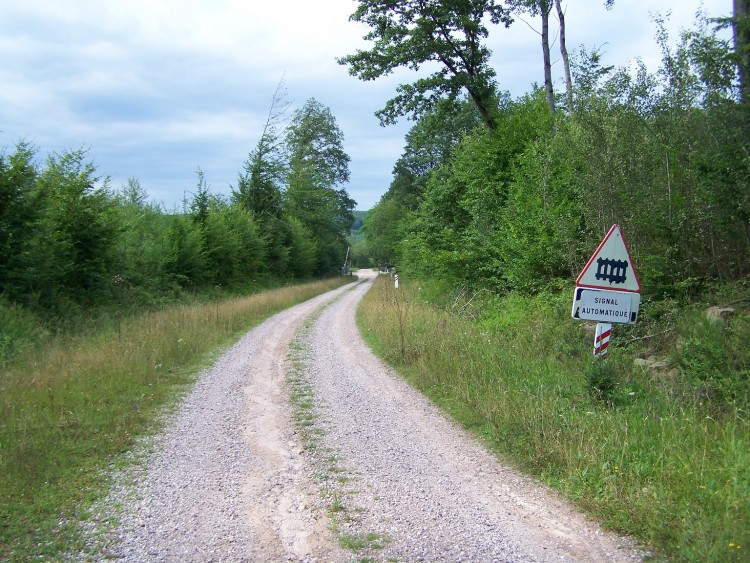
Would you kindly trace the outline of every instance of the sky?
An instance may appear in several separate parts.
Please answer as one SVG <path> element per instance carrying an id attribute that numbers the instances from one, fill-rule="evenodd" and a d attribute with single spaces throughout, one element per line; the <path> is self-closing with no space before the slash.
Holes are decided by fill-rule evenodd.
<path id="1" fill-rule="evenodd" d="M 397 84 L 413 80 L 418 75 L 407 71 L 365 83 L 352 76 L 335 59 L 369 47 L 363 38 L 368 28 L 348 20 L 358 3 L 351 0 L 0 0 L 0 151 L 10 154 L 21 139 L 36 147 L 40 165 L 50 155 L 83 148 L 101 177 L 109 177 L 111 189 L 118 190 L 131 178 L 137 179 L 153 201 L 168 210 L 176 209 L 197 190 L 197 170 L 201 168 L 212 193 L 229 195 L 247 158 L 260 137 L 277 86 L 283 79 L 292 112 L 312 97 L 330 109 L 344 135 L 344 148 L 351 158 L 348 191 L 360 210 L 371 209 L 390 186 L 393 166 L 403 151 L 405 134 L 413 123 L 403 119 L 395 126 L 381 127 L 374 113 L 394 95 Z M 730 16 L 732 0 L 616 0 L 613 9 L 606 11 L 603 0 L 565 0 L 567 45 L 570 52 L 581 46 L 602 51 L 604 64 L 623 66 L 640 57 L 653 73 L 660 61 L 652 15 L 670 13 L 668 28 L 675 39 L 679 30 L 691 26 L 699 6 L 710 16 Z M 500 87 L 515 98 L 530 91 L 534 83 L 543 83 L 538 22 L 525 18 L 508 28 L 491 27 L 488 43 Z M 558 44 L 552 46 L 556 89 L 564 90 Z"/>

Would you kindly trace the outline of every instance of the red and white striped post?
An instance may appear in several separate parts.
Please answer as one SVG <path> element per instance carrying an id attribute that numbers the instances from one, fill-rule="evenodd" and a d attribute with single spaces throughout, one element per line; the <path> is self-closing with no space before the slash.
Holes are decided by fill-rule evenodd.
<path id="1" fill-rule="evenodd" d="M 612 334 L 612 324 L 606 323 L 597 323 L 594 344 L 594 357 L 604 361 L 607 358 L 608 350 Z"/>

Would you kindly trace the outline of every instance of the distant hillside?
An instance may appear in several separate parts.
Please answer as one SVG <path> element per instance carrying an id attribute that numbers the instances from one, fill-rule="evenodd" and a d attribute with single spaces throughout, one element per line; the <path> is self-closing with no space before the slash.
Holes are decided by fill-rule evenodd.
<path id="1" fill-rule="evenodd" d="M 361 211 L 357 210 L 353 211 L 354 221 L 351 228 L 352 234 L 356 233 L 361 228 L 363 224 L 364 218 L 369 211 Z"/>

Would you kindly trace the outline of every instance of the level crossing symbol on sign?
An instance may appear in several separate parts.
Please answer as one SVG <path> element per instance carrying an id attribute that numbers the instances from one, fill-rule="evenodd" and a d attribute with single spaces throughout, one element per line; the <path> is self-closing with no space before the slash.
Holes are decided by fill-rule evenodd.
<path id="1" fill-rule="evenodd" d="M 632 259 L 627 248 L 619 225 L 613 225 L 578 277 L 575 284 L 579 287 L 640 293 L 641 287 Z"/>

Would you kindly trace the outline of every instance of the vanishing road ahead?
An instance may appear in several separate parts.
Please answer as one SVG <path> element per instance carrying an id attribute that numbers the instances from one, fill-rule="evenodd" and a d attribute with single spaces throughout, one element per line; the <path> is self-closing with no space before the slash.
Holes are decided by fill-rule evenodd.
<path id="1" fill-rule="evenodd" d="M 543 487 L 505 467 L 374 356 L 360 338 L 354 319 L 357 304 L 377 274 L 366 270 L 357 281 L 276 315 L 248 333 L 203 374 L 162 433 L 148 447 L 149 454 L 119 481 L 108 502 L 109 507 L 121 506 L 117 526 L 99 555 L 129 561 L 351 561 L 366 558 L 376 561 L 640 561 L 632 542 L 605 533 Z M 298 398 L 301 390 L 308 401 L 291 402 L 292 384 Z M 308 421 L 304 430 L 294 422 L 302 418 Z"/>

